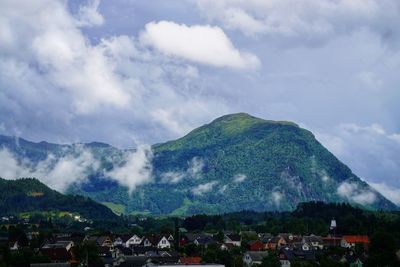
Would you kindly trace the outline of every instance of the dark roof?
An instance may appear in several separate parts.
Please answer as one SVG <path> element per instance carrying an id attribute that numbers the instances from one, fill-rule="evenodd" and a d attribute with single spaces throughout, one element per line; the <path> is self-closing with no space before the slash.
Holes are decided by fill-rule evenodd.
<path id="1" fill-rule="evenodd" d="M 238 234 L 227 234 L 226 236 L 231 240 L 235 242 L 237 242 L 241 241 L 241 236 Z"/>
<path id="2" fill-rule="evenodd" d="M 121 242 L 127 242 L 130 238 L 134 236 L 134 234 L 124 234 L 120 235 L 117 235 L 115 239 L 119 238 L 123 241 Z"/>
<path id="3" fill-rule="evenodd" d="M 180 257 L 179 263 L 180 262 L 181 264 L 190 265 L 201 264 L 202 258 L 200 257 Z"/>
<path id="4" fill-rule="evenodd" d="M 262 243 L 260 240 L 252 240 L 254 241 L 250 241 L 249 240 L 248 245 L 251 245 L 249 246 L 259 243 L 263 244 Z"/>
<path id="5" fill-rule="evenodd" d="M 266 251 L 247 251 L 246 254 L 248 254 L 254 262 L 255 261 L 261 261 L 264 257 L 268 256 L 268 252 Z"/>
<path id="6" fill-rule="evenodd" d="M 203 236 L 205 237 L 201 237 L 197 239 L 196 239 L 198 243 L 202 245 L 206 245 L 212 243 L 216 242 L 215 241 L 213 237 L 211 236 Z"/>
<path id="7" fill-rule="evenodd" d="M 196 239 L 210 237 L 214 236 L 212 234 L 204 233 L 187 233 L 183 236 L 190 242 L 194 242 Z"/>
<path id="8" fill-rule="evenodd" d="M 119 267 L 141 267 L 147 263 L 148 258 L 145 256 L 126 256 L 125 259 L 125 261 L 120 264 Z"/>
<path id="9" fill-rule="evenodd" d="M 41 251 L 41 253 L 49 258 L 53 261 L 63 261 L 65 262 L 69 261 L 72 257 L 71 253 L 64 248 L 43 248 L 39 251 Z"/>
<path id="10" fill-rule="evenodd" d="M 317 242 L 322 243 L 322 238 L 318 236 L 312 235 L 308 236 L 305 236 L 303 237 L 306 242 Z"/>

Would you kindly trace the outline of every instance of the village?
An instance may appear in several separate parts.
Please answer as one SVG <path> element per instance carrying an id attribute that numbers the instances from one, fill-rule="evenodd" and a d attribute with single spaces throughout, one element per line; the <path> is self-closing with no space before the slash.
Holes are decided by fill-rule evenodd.
<path id="1" fill-rule="evenodd" d="M 364 266 L 370 244 L 369 237 L 365 235 L 341 235 L 336 232 L 336 222 L 333 218 L 330 225 L 330 233 L 325 236 L 284 233 L 273 234 L 253 231 L 221 231 L 217 232 L 199 231 L 189 231 L 182 227 L 170 232 L 141 234 L 132 232 L 128 233 L 117 233 L 107 232 L 94 234 L 93 229 L 87 226 L 83 232 L 62 232 L 58 231 L 45 235 L 38 230 L 40 225 L 32 224 L 27 220 L 20 221 L 16 224 L 1 224 L 3 234 L 6 230 L 15 234 L 0 235 L 0 262 L 8 260 L 14 255 L 30 255 L 29 265 L 22 263 L 13 266 L 21 266 L 43 267 L 94 266 L 146 267 L 157 266 L 192 266 L 197 265 L 218 267 L 223 266 L 248 267 L 257 265 L 290 267 L 301 266 Z"/>

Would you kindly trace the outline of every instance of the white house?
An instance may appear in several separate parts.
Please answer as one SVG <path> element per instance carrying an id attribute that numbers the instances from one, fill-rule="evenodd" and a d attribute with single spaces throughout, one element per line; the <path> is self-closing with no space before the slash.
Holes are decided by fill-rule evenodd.
<path id="1" fill-rule="evenodd" d="M 238 234 L 225 234 L 224 239 L 224 243 L 229 244 L 233 244 L 231 245 L 236 246 L 240 247 L 241 245 L 241 236 Z"/>
<path id="2" fill-rule="evenodd" d="M 171 246 L 171 244 L 169 240 L 164 236 L 159 240 L 159 241 L 157 245 L 157 247 L 161 249 L 170 248 Z"/>
<path id="3" fill-rule="evenodd" d="M 128 248 L 133 246 L 137 246 L 142 242 L 142 238 L 135 234 L 136 235 L 134 235 L 128 239 L 125 243 L 125 247 L 129 247 Z"/>

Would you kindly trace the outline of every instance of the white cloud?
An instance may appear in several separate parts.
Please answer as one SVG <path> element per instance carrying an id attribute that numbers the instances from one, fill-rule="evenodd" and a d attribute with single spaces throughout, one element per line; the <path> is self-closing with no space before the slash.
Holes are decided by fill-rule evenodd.
<path id="1" fill-rule="evenodd" d="M 6 149 L 0 150 L 0 177 L 7 179 L 14 179 L 26 177 L 33 177 L 38 179 L 49 187 L 57 190 L 63 192 L 73 183 L 78 183 L 86 179 L 89 171 L 99 169 L 99 162 L 93 157 L 92 153 L 78 146 L 75 146 L 74 151 L 63 156 L 61 158 L 57 158 L 50 153 L 45 160 L 40 161 L 36 164 L 25 158 L 19 160 L 11 153 Z"/>
<path id="2" fill-rule="evenodd" d="M 206 193 L 210 192 L 218 183 L 218 181 L 212 181 L 207 183 L 201 184 L 195 187 L 191 190 L 194 195 L 200 196 L 205 194 Z"/>
<path id="3" fill-rule="evenodd" d="M 371 186 L 388 199 L 397 205 L 400 206 L 400 190 L 399 188 L 391 187 L 387 185 L 384 183 L 369 183 Z"/>
<path id="4" fill-rule="evenodd" d="M 322 134 L 318 131 L 316 134 L 317 139 L 342 161 L 350 167 L 353 172 L 370 183 L 381 184 L 384 180 L 387 185 L 398 185 L 398 174 L 400 171 L 400 162 L 397 157 L 400 153 L 400 142 L 396 137 L 398 133 L 392 133 L 385 129 L 381 124 L 375 123 L 365 126 L 361 126 L 354 123 L 347 123 L 336 126 L 330 134 Z"/>
<path id="5" fill-rule="evenodd" d="M 106 173 L 106 175 L 115 180 L 122 185 L 127 187 L 129 189 L 129 193 L 132 193 L 134 189 L 138 186 L 152 181 L 152 162 L 153 154 L 150 146 L 146 145 L 140 145 L 136 150 L 131 152 L 127 152 L 124 157 L 124 162 L 121 166 L 117 166 L 112 170 Z"/>
<path id="6" fill-rule="evenodd" d="M 374 31 L 380 32 L 384 31 L 398 32 L 395 27 L 399 20 L 399 6 L 397 1 L 362 0 L 344 1 L 337 1 L 323 0 L 319 1 L 307 0 L 272 0 L 268 1 L 260 0 L 223 0 L 219 1 L 207 0 L 198 0 L 197 4 L 201 13 L 211 21 L 222 24 L 225 28 L 238 30 L 246 35 L 258 35 L 262 34 L 277 35 L 284 37 L 299 37 L 306 42 L 313 39 L 324 38 L 329 38 L 338 33 L 345 33 L 351 31 L 356 31 L 366 27 Z M 383 16 L 387 19 L 385 21 L 381 20 Z"/>
<path id="7" fill-rule="evenodd" d="M 228 187 L 228 185 L 224 185 L 220 187 L 218 191 L 220 194 L 224 194 Z"/>
<path id="8" fill-rule="evenodd" d="M 106 140 L 115 145 L 130 145 L 133 132 L 138 143 L 146 143 L 174 138 L 189 131 L 196 125 L 227 112 L 227 106 L 217 98 L 209 99 L 199 83 L 202 73 L 194 66 L 163 55 L 141 44 L 135 36 L 119 35 L 103 35 L 102 29 L 108 25 L 99 11 L 99 0 L 90 0 L 77 3 L 77 8 L 71 10 L 65 0 L 40 0 L 27 3 L 19 1 L 3 1 L 0 13 L 0 100 L 0 118 L 8 134 L 20 134 L 32 140 L 43 140 L 72 143 L 77 141 Z M 99 32 L 99 36 L 93 37 L 91 27 L 100 26 L 92 31 Z M 110 136 L 110 129 L 118 129 L 118 134 Z M 94 125 L 95 130 L 90 131 L 87 125 Z"/>
<path id="9" fill-rule="evenodd" d="M 183 180 L 185 178 L 189 178 L 200 179 L 202 175 L 203 169 L 205 165 L 205 164 L 202 158 L 197 157 L 193 157 L 188 163 L 188 167 L 186 170 L 182 171 L 171 171 L 165 172 L 160 175 L 161 177 L 161 182 L 164 183 L 170 183 L 174 184 L 179 182 Z"/>
<path id="10" fill-rule="evenodd" d="M 193 178 L 197 179 L 201 178 L 201 175 L 205 164 L 202 158 L 196 157 L 194 157 L 189 163 L 189 167 L 187 171 L 188 174 Z"/>
<path id="11" fill-rule="evenodd" d="M 90 0 L 90 2 L 86 5 L 80 6 L 78 14 L 78 25 L 81 26 L 98 26 L 103 24 L 104 23 L 104 19 L 102 15 L 98 12 L 98 8 L 100 3 L 100 0 Z"/>
<path id="12" fill-rule="evenodd" d="M 127 105 L 131 94 L 123 88 L 121 77 L 116 73 L 113 65 L 105 53 L 101 46 L 93 46 L 82 33 L 78 26 L 82 23 L 86 25 L 101 24 L 103 18 L 97 11 L 98 1 L 91 1 L 88 6 L 82 6 L 79 17 L 82 21 L 72 16 L 68 11 L 63 1 L 49 0 L 42 0 L 27 4 L 22 4 L 18 1 L 8 1 L 3 5 L 0 14 L 8 23 L 2 24 L 0 32 L 9 33 L 8 39 L 9 47 L 4 47 L 0 53 L 3 61 L 8 60 L 17 66 L 21 64 L 28 66 L 31 73 L 56 87 L 61 93 L 66 93 L 72 96 L 74 112 L 86 114 L 90 113 L 104 105 L 116 107 L 122 107 Z"/>
<path id="13" fill-rule="evenodd" d="M 281 192 L 277 191 L 273 191 L 271 194 L 271 198 L 273 202 L 276 206 L 280 206 L 281 202 L 282 201 L 284 196 Z"/>
<path id="14" fill-rule="evenodd" d="M 164 183 L 170 183 L 175 184 L 181 181 L 185 178 L 186 173 L 182 172 L 169 171 L 161 174 L 161 182 Z"/>
<path id="15" fill-rule="evenodd" d="M 337 192 L 340 196 L 348 199 L 349 200 L 362 205 L 372 204 L 376 201 L 377 197 L 375 193 L 368 189 L 364 189 L 359 186 L 358 184 L 349 182 L 342 182 L 339 186 L 337 190 Z"/>
<path id="16" fill-rule="evenodd" d="M 238 183 L 240 183 L 244 181 L 247 177 L 245 174 L 236 174 L 233 178 L 233 182 Z"/>
<path id="17" fill-rule="evenodd" d="M 158 50 L 165 55 L 178 57 L 198 63 L 219 67 L 246 68 L 253 68 L 258 67 L 260 63 L 257 57 L 250 53 L 242 52 L 235 48 L 230 40 L 221 28 L 207 25 L 200 25 L 188 26 L 184 24 L 179 24 L 169 21 L 161 21 L 159 22 L 153 22 L 146 24 L 145 31 L 140 35 L 140 40 L 143 44 L 151 46 Z"/>

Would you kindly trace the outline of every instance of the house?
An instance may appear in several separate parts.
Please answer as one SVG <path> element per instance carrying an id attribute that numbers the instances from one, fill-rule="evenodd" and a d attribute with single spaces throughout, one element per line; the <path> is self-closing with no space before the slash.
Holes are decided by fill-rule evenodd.
<path id="1" fill-rule="evenodd" d="M 220 245 L 220 249 L 223 250 L 229 250 L 235 247 L 233 244 L 229 243 L 230 244 L 226 243 L 228 244 L 223 243 Z"/>
<path id="2" fill-rule="evenodd" d="M 207 247 L 210 244 L 215 243 L 215 241 L 213 237 L 214 236 L 206 235 L 204 236 L 202 236 L 196 239 L 193 243 L 197 245 L 202 245 Z"/>
<path id="3" fill-rule="evenodd" d="M 312 235 L 308 236 L 304 236 L 302 240 L 303 245 L 305 243 L 306 243 L 314 249 L 317 250 L 322 250 L 324 246 L 324 244 L 322 238 L 318 236 Z"/>
<path id="4" fill-rule="evenodd" d="M 157 244 L 157 248 L 164 249 L 169 248 L 167 249 L 171 248 L 171 244 L 169 240 L 164 236 L 159 240 L 159 242 Z"/>
<path id="5" fill-rule="evenodd" d="M 300 242 L 302 239 L 302 238 L 296 235 L 294 235 L 290 233 L 279 233 L 281 234 L 277 235 L 285 240 L 285 244 L 289 244 L 289 245 L 296 242 Z"/>
<path id="6" fill-rule="evenodd" d="M 130 235 L 119 235 L 114 238 L 113 246 L 114 245 L 116 247 L 126 247 L 126 242 L 130 239 Z"/>
<path id="7" fill-rule="evenodd" d="M 279 256 L 279 260 L 281 264 L 281 267 L 289 267 L 291 266 L 291 262 L 295 257 L 295 256 L 292 250 L 287 247 L 281 249 L 278 256 Z"/>
<path id="8" fill-rule="evenodd" d="M 53 262 L 68 262 L 72 261 L 72 255 L 71 250 L 74 245 L 72 241 L 58 241 L 54 243 L 46 243 L 41 247 L 40 251 L 42 255 L 46 256 Z"/>
<path id="9" fill-rule="evenodd" d="M 180 239 L 179 244 L 180 246 L 184 246 L 188 244 L 193 243 L 197 245 L 206 244 L 210 242 L 212 240 L 214 243 L 214 238 L 212 234 L 204 233 L 187 233 Z"/>
<path id="10" fill-rule="evenodd" d="M 288 247 L 284 247 L 279 250 L 279 259 L 281 263 L 281 266 L 288 267 L 290 267 L 293 260 L 296 259 L 314 262 L 316 260 L 315 255 L 313 250 L 294 250 Z"/>
<path id="11" fill-rule="evenodd" d="M 202 258 L 200 257 L 180 257 L 179 262 L 180 264 L 189 265 L 200 265 L 202 260 Z"/>
<path id="12" fill-rule="evenodd" d="M 173 243 L 174 242 L 174 238 L 172 234 L 167 237 L 169 238 L 167 238 L 170 243 Z"/>
<path id="13" fill-rule="evenodd" d="M 179 253 L 170 251 L 149 251 L 145 253 L 145 255 L 147 258 L 148 259 L 147 262 L 150 262 L 160 264 L 177 264 L 179 261 L 180 260 Z"/>
<path id="14" fill-rule="evenodd" d="M 267 256 L 268 256 L 268 252 L 264 251 L 247 251 L 243 256 L 243 264 L 246 266 L 250 266 L 257 265 L 261 264 L 263 258 Z"/>
<path id="15" fill-rule="evenodd" d="M 251 251 L 260 251 L 264 250 L 264 244 L 259 240 L 253 240 L 255 241 L 250 241 L 248 244 L 248 249 Z"/>
<path id="16" fill-rule="evenodd" d="M 113 246 L 113 242 L 111 238 L 112 237 L 106 236 L 86 236 L 84 240 L 84 242 L 91 242 L 95 243 L 100 247 L 111 247 Z"/>
<path id="17" fill-rule="evenodd" d="M 353 248 L 358 244 L 364 246 L 365 249 L 367 249 L 369 245 L 370 242 L 368 236 L 364 235 L 344 235 L 342 238 L 341 243 L 341 247 L 348 248 Z"/>
<path id="18" fill-rule="evenodd" d="M 165 236 L 150 236 L 148 237 L 144 237 L 141 242 L 140 245 L 146 247 L 156 247 L 160 249 L 167 249 L 171 248 L 171 244 Z"/>
<path id="19" fill-rule="evenodd" d="M 285 246 L 286 246 L 287 243 L 285 239 L 280 236 L 277 236 L 273 237 L 269 240 L 268 241 L 265 245 L 265 249 L 270 250 L 277 250 L 282 247 Z"/>
<path id="20" fill-rule="evenodd" d="M 120 235 L 115 238 L 114 242 L 114 246 L 120 246 L 124 247 L 129 248 L 133 246 L 137 246 L 141 244 L 142 240 L 142 238 L 135 234 L 133 235 Z"/>
<path id="21" fill-rule="evenodd" d="M 225 234 L 224 239 L 224 243 L 229 244 L 229 243 L 234 245 L 235 246 L 241 246 L 241 236 L 238 234 Z"/>

